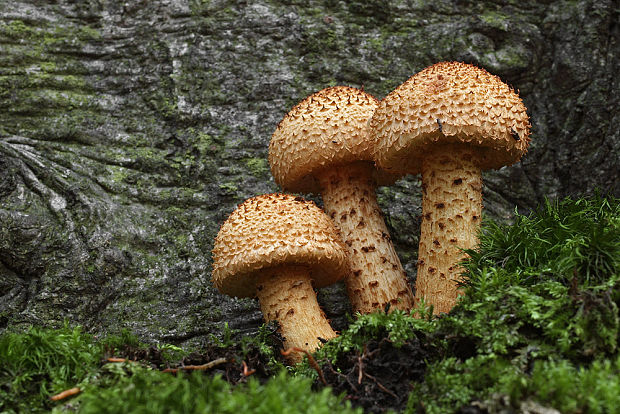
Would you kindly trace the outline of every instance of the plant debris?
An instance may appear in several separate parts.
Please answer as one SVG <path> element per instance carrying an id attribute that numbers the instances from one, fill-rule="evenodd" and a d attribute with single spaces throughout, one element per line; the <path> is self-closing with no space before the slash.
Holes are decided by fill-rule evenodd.
<path id="1" fill-rule="evenodd" d="M 353 406 L 362 407 L 367 413 L 381 413 L 390 409 L 401 411 L 406 407 L 412 387 L 411 383 L 423 381 L 426 368 L 426 360 L 433 357 L 436 351 L 430 349 L 415 337 L 397 348 L 388 338 L 367 341 L 362 352 L 356 350 L 352 350 L 341 356 L 335 364 L 328 359 L 321 360 L 323 372 L 328 386 L 332 387 L 335 393 L 346 393 L 346 399 L 351 401 Z"/>

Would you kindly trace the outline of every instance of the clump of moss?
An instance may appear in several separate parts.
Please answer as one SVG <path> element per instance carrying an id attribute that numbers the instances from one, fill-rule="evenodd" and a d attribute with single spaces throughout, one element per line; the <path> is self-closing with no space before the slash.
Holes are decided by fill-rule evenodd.
<path id="1" fill-rule="evenodd" d="M 526 400 L 559 409 L 564 413 L 591 412 L 607 412 L 604 407 L 613 407 L 620 392 L 620 383 L 616 381 L 596 381 L 610 375 L 617 375 L 618 341 L 620 334 L 620 318 L 618 308 L 620 304 L 620 204 L 616 198 L 595 197 L 575 200 L 569 199 L 558 202 L 546 202 L 543 207 L 528 216 L 518 215 L 513 225 L 486 223 L 481 236 L 479 248 L 469 252 L 470 258 L 465 264 L 464 296 L 451 313 L 437 320 L 434 338 L 444 349 L 443 355 L 428 365 L 425 381 L 416 385 L 411 395 L 408 409 L 432 413 L 449 413 L 471 404 L 491 412 L 491 401 L 502 395 L 506 404 L 518 409 Z M 603 399 L 595 403 L 588 395 Z"/>
<path id="2" fill-rule="evenodd" d="M 97 366 L 101 357 L 101 348 L 93 342 L 91 337 L 77 328 L 69 328 L 66 324 L 63 328 L 56 330 L 33 328 L 24 333 L 6 333 L 0 336 L 0 412 L 41 412 L 52 407 L 48 398 L 53 394 L 75 386 L 85 380 Z"/>
<path id="3" fill-rule="evenodd" d="M 32 327 L 23 332 L 5 332 L 0 337 L 0 413 L 45 412 L 56 405 L 49 400 L 51 396 L 74 387 L 84 387 L 97 380 L 102 362 L 109 356 L 122 354 L 136 358 L 149 352 L 156 353 L 160 360 L 167 361 L 180 358 L 187 353 L 171 345 L 150 348 L 145 344 L 141 343 L 136 336 L 124 329 L 119 335 L 111 335 L 99 340 L 91 335 L 82 331 L 80 327 L 71 327 L 66 323 L 58 329 Z"/>
<path id="4" fill-rule="evenodd" d="M 207 412 L 230 413 L 242 412 L 341 413 L 361 413 L 327 389 L 318 392 L 311 390 L 311 378 L 292 378 L 285 370 L 274 348 L 278 341 L 274 326 L 264 325 L 255 336 L 234 339 L 235 333 L 225 326 L 221 339 L 212 338 L 210 344 L 203 349 L 191 352 L 173 345 L 150 346 L 141 342 L 136 336 L 125 330 L 118 335 L 98 338 L 66 325 L 58 329 L 32 327 L 24 332 L 6 332 L 0 336 L 0 413 L 39 412 L 119 413 L 130 412 Z M 226 360 L 216 369 L 185 374 L 182 369 L 175 374 L 163 371 L 162 368 L 201 364 L 216 359 Z M 70 399 L 54 402 L 49 397 L 75 387 L 81 391 Z M 244 377 L 242 365 L 246 360 L 253 376 Z M 107 359 L 112 356 L 125 358 L 125 362 L 112 362 Z"/>
<path id="5" fill-rule="evenodd" d="M 240 412 L 263 413 L 285 412 L 290 413 L 361 413 L 361 410 L 353 410 L 349 404 L 345 404 L 328 389 L 313 393 L 310 388 L 310 380 L 306 378 L 293 378 L 282 372 L 263 384 L 255 378 L 250 377 L 247 383 L 234 387 L 220 376 L 211 377 L 198 373 L 175 376 L 157 371 L 138 368 L 134 368 L 125 375 L 118 375 L 118 379 L 112 386 L 86 393 L 81 397 L 79 413 L 118 413 L 189 412 L 236 413 Z"/>
<path id="6" fill-rule="evenodd" d="M 359 316 L 339 337 L 328 343 L 315 355 L 327 383 L 338 391 L 346 392 L 351 401 L 371 412 L 379 412 L 387 407 L 400 411 L 433 413 L 522 411 L 531 406 L 554 408 L 564 413 L 595 412 L 612 412 L 620 395 L 618 342 L 620 333 L 620 205 L 617 198 L 594 197 L 548 202 L 529 215 L 518 215 L 512 225 L 485 222 L 478 249 L 469 251 L 469 258 L 463 265 L 465 270 L 462 288 L 465 294 L 450 313 L 435 317 L 423 304 L 410 315 L 399 311 Z M 297 367 L 298 373 L 320 379 L 311 363 L 306 361 Z M 401 400 L 403 382 L 410 387 L 409 399 Z M 402 359 L 403 348 L 410 357 Z"/>

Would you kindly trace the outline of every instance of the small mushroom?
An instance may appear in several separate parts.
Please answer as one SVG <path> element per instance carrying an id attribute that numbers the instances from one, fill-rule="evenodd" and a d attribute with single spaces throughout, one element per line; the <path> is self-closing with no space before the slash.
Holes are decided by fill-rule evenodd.
<path id="1" fill-rule="evenodd" d="M 287 191 L 321 193 L 325 210 L 340 230 L 348 250 L 352 272 L 344 278 L 348 294 L 354 311 L 365 313 L 384 309 L 388 304 L 393 309 L 410 310 L 413 305 L 413 296 L 400 261 L 395 251 L 377 201 L 375 189 L 378 184 L 392 183 L 397 178 L 376 169 L 372 160 L 373 142 L 368 139 L 367 124 L 378 102 L 374 97 L 356 88 L 338 86 L 324 89 L 306 98 L 293 108 L 280 122 L 272 136 L 269 148 L 269 160 L 275 181 Z"/>
<path id="2" fill-rule="evenodd" d="M 465 256 L 462 249 L 474 248 L 478 241 L 482 204 L 482 185 L 481 170 L 497 168 L 517 162 L 526 151 L 529 143 L 530 125 L 525 106 L 517 93 L 497 77 L 473 65 L 456 62 L 441 62 L 427 68 L 410 78 L 381 101 L 370 122 L 370 134 L 376 141 L 375 159 L 378 165 L 393 173 L 422 173 L 422 219 L 416 291 L 416 301 L 423 299 L 434 306 L 435 312 L 448 312 L 454 305 L 458 296 L 457 283 L 462 271 L 458 264 Z"/>
<path id="3" fill-rule="evenodd" d="M 338 232 L 324 212 L 313 203 L 298 197 L 282 194 L 267 194 L 248 199 L 234 210 L 221 227 L 214 243 L 212 281 L 221 292 L 235 297 L 258 297 L 265 321 L 277 320 L 287 348 L 296 347 L 311 352 L 321 345 L 320 339 L 331 339 L 336 335 L 319 306 L 313 286 L 319 288 L 339 281 L 349 270 L 345 249 Z"/>

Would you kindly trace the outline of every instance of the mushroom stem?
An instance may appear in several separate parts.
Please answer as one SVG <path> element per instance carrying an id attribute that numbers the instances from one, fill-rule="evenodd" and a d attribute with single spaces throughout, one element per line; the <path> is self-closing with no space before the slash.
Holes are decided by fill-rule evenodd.
<path id="1" fill-rule="evenodd" d="M 280 333 L 285 337 L 285 348 L 297 347 L 312 352 L 318 348 L 321 344 L 319 337 L 327 340 L 335 337 L 336 335 L 318 304 L 315 291 L 312 287 L 309 268 L 303 266 L 283 265 L 263 270 L 257 280 L 257 294 L 262 312 L 266 321 L 278 320 L 280 327 Z M 294 354 L 297 362 L 302 358 L 298 355 Z"/>
<path id="2" fill-rule="evenodd" d="M 478 166 L 475 150 L 459 144 L 450 144 L 437 147 L 426 155 L 422 164 L 422 188 L 423 192 L 421 233 L 419 246 L 416 288 L 416 301 L 424 299 L 427 304 L 432 304 L 436 313 L 449 312 L 454 305 L 459 294 L 457 286 L 462 270 L 458 263 L 466 256 L 462 249 L 470 249 L 476 247 L 481 218 L 482 200 L 482 185 L 481 170 Z"/>
<path id="3" fill-rule="evenodd" d="M 321 188 L 325 211 L 332 219 L 341 232 L 344 241 L 348 248 L 351 267 L 351 273 L 345 277 L 345 282 L 353 310 L 365 313 L 381 310 L 389 303 L 392 309 L 410 310 L 413 306 L 413 295 L 400 261 L 391 242 L 388 230 L 377 202 L 372 164 L 368 162 L 358 162 L 328 169 L 317 175 Z"/>

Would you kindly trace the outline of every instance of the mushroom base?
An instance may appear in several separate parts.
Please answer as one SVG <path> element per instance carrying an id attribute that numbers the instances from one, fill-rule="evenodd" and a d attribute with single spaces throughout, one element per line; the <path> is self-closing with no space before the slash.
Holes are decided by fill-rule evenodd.
<path id="1" fill-rule="evenodd" d="M 339 229 L 348 248 L 352 272 L 344 278 L 347 290 L 354 312 L 367 313 L 384 309 L 389 304 L 391 309 L 410 310 L 414 304 L 413 295 L 400 261 L 393 247 L 389 233 L 377 202 L 375 189 L 376 185 L 373 175 L 374 168 L 370 162 L 358 162 L 326 170 L 317 176 L 320 183 L 326 213 L 331 217 Z"/>
<path id="2" fill-rule="evenodd" d="M 280 327 L 280 333 L 284 336 L 286 349 L 296 347 L 311 352 L 315 351 L 321 344 L 320 338 L 327 340 L 335 337 L 336 335 L 318 304 L 315 291 L 312 287 L 308 268 L 303 266 L 280 266 L 263 270 L 257 280 L 257 294 L 262 312 L 266 321 L 278 320 Z M 300 361 L 302 356 L 297 353 L 292 353 L 290 359 L 295 362 Z"/>
<path id="3" fill-rule="evenodd" d="M 428 304 L 433 304 L 434 313 L 449 312 L 456 302 L 458 295 L 457 286 L 462 270 L 458 263 L 466 256 L 462 250 L 474 248 L 477 244 L 482 211 L 482 178 L 475 151 L 461 145 L 447 145 L 438 147 L 426 155 L 422 167 L 422 188 L 423 192 L 421 233 L 419 247 L 416 287 L 416 301 L 423 299 Z"/>

